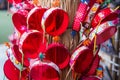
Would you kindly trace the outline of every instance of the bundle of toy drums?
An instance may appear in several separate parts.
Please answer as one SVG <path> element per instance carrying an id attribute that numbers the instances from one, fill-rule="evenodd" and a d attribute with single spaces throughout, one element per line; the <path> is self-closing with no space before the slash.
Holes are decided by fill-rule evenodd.
<path id="1" fill-rule="evenodd" d="M 14 27 L 14 31 L 11 35 L 9 39 L 10 39 L 10 45 L 7 50 L 6 53 L 9 59 L 5 62 L 4 67 L 4 72 L 6 77 L 10 80 L 61 80 L 60 75 L 62 70 L 69 67 L 68 73 L 67 73 L 65 78 L 63 79 L 67 80 L 68 77 L 70 72 L 72 72 L 72 76 L 73 80 L 98 80 L 102 79 L 103 75 L 103 69 L 101 65 L 99 65 L 100 59 L 101 59 L 99 55 L 98 55 L 100 47 L 101 44 L 110 38 L 115 34 L 117 30 L 118 16 L 117 8 L 113 8 L 103 5 L 106 3 L 101 0 L 81 0 L 78 6 L 74 19 L 71 32 L 72 40 L 70 41 L 74 41 L 74 37 L 78 32 L 80 34 L 80 38 L 79 45 L 77 45 L 75 49 L 71 52 L 69 50 L 66 46 L 59 41 L 60 37 L 59 36 L 63 35 L 68 28 L 70 15 L 68 15 L 68 13 L 62 9 L 58 7 L 60 3 L 60 0 L 56 0 L 52 3 L 53 7 L 46 8 L 39 5 L 39 0 L 7 0 L 9 1 L 9 3 L 13 5 L 14 11 L 10 11 L 12 12 L 12 20 Z"/>

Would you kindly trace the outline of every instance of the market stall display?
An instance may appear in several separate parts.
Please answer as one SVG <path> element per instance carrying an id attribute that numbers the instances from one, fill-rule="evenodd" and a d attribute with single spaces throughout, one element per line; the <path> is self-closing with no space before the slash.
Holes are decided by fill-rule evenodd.
<path id="1" fill-rule="evenodd" d="M 78 7 L 76 10 L 75 16 L 71 26 L 69 24 L 71 18 L 70 17 L 69 13 L 64 10 L 60 7 L 61 1 L 59 0 L 55 0 L 52 2 L 50 7 L 43 7 L 40 2 L 39 0 L 18 0 L 20 1 L 14 0 L 8 0 L 13 6 L 15 9 L 15 11 L 10 11 L 13 13 L 12 18 L 13 23 L 14 25 L 14 29 L 15 29 L 13 34 L 11 34 L 10 40 L 10 44 L 5 45 L 9 48 L 6 51 L 8 59 L 7 60 L 4 65 L 4 72 L 6 77 L 10 80 L 27 80 L 25 79 L 32 80 L 69 80 L 68 77 L 69 77 L 73 80 L 101 80 L 103 77 L 103 68 L 100 64 L 101 57 L 99 56 L 99 52 L 101 44 L 110 39 L 116 33 L 117 29 L 117 25 L 119 20 L 118 17 L 118 11 L 117 11 L 119 7 L 115 8 L 114 9 L 108 6 L 104 7 L 104 8 L 100 6 L 102 5 L 103 7 L 103 1 L 99 0 L 82 0 L 78 3 Z M 71 29 L 70 32 L 69 36 L 66 36 L 66 33 L 69 28 Z M 67 41 L 62 41 L 65 39 L 62 38 L 67 38 L 72 39 Z M 64 77 L 63 78 L 63 73 L 66 68 L 66 73 Z M 112 16 L 114 17 L 109 17 Z M 71 76 L 69 75 L 72 74 Z"/>

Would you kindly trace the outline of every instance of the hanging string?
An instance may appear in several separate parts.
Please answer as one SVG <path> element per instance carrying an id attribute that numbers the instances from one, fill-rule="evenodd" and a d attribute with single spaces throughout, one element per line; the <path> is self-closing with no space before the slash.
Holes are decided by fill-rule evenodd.
<path id="1" fill-rule="evenodd" d="M 97 37 L 97 32 L 100 24 L 102 20 L 100 20 L 96 28 L 96 31 L 94 35 L 95 40 L 94 38 L 94 43 L 93 52 L 97 51 L 96 50 L 96 45 L 97 47 L 96 43 Z"/>
<path id="2" fill-rule="evenodd" d="M 97 35 L 95 33 L 95 35 L 94 39 L 95 37 L 94 41 L 94 45 L 93 52 L 97 51 L 96 50 L 96 43 Z"/>
<path id="3" fill-rule="evenodd" d="M 45 39 L 45 28 L 44 21 L 43 19 L 42 23 L 43 35 L 43 41 L 42 41 L 44 45 L 44 39 L 45 41 L 44 37 Z"/>
<path id="4" fill-rule="evenodd" d="M 46 48 L 48 48 L 48 46 L 51 42 L 51 36 L 47 34 L 46 33 L 46 37 L 47 41 L 46 44 Z"/>
<path id="5" fill-rule="evenodd" d="M 23 65 L 24 59 L 24 54 L 22 53 L 21 52 L 22 56 L 22 60 L 21 67 L 20 71 L 19 80 L 21 80 L 22 76 Z"/>

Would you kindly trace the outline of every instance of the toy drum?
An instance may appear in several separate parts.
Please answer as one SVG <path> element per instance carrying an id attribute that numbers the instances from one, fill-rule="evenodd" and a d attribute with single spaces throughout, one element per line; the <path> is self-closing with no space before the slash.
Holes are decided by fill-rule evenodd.
<path id="1" fill-rule="evenodd" d="M 60 71 L 57 65 L 52 62 L 45 61 L 41 62 L 42 61 L 38 60 L 34 62 L 30 67 L 30 80 L 60 80 Z"/>
<path id="2" fill-rule="evenodd" d="M 31 58 L 37 58 L 40 52 L 44 52 L 46 48 L 46 42 L 45 38 L 44 38 L 42 33 L 38 31 L 34 30 L 28 30 L 27 32 L 23 33 L 23 34 L 20 39 L 19 44 L 19 50 L 22 51 L 20 52 L 24 54 L 24 57 Z"/>

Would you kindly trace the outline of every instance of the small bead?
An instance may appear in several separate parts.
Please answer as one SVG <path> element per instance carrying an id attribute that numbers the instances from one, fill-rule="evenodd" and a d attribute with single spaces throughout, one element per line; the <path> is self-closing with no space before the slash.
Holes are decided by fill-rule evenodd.
<path id="1" fill-rule="evenodd" d="M 39 56 L 39 58 L 42 62 L 43 58 L 45 58 L 44 54 L 40 53 Z"/>

